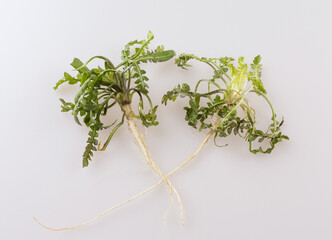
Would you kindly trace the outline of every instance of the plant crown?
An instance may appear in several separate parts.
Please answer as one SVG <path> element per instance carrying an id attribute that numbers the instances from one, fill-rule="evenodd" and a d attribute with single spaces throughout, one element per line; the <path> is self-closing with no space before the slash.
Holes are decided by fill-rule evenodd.
<path id="1" fill-rule="evenodd" d="M 179 97 L 183 98 L 188 97 L 189 101 L 189 106 L 184 107 L 186 114 L 185 119 L 191 127 L 198 128 L 200 132 L 203 129 L 214 129 L 214 141 L 217 146 L 216 137 L 226 137 L 232 134 L 238 135 L 249 142 L 249 150 L 253 153 L 271 153 L 277 143 L 285 139 L 289 139 L 287 136 L 282 134 L 280 128 L 283 123 L 276 120 L 276 115 L 273 106 L 266 96 L 266 92 L 261 81 L 261 72 L 262 68 L 261 59 L 259 55 L 255 57 L 250 67 L 245 62 L 244 56 L 239 58 L 237 66 L 235 66 L 234 59 L 229 57 L 213 58 L 198 57 L 192 54 L 181 54 L 175 61 L 178 66 L 186 69 L 191 66 L 187 62 L 193 59 L 208 65 L 213 69 L 214 75 L 209 79 L 202 79 L 198 81 L 193 92 L 188 84 L 177 85 L 173 90 L 167 92 L 163 97 L 162 102 L 166 105 L 168 100 L 174 101 Z M 250 105 L 246 95 L 250 93 L 255 93 L 259 96 L 263 97 L 268 103 L 271 109 L 272 115 L 272 122 L 265 132 L 256 127 L 255 111 Z M 257 140 L 260 146 L 265 140 L 269 142 L 269 146 L 264 151 L 262 146 L 253 147 L 253 142 Z M 199 92 L 199 87 L 202 83 L 207 85 L 207 92 L 203 93 Z M 214 116 L 218 119 L 217 127 L 213 127 L 211 120 Z M 244 112 L 243 117 L 238 113 L 241 109 Z M 221 88 L 222 83 L 225 87 Z"/>
<path id="2" fill-rule="evenodd" d="M 146 72 L 141 68 L 140 64 L 150 62 L 154 63 L 167 61 L 176 55 L 173 50 L 164 50 L 163 45 L 159 46 L 154 50 L 149 50 L 149 45 L 155 36 L 149 31 L 147 36 L 147 40 L 136 40 L 129 42 L 121 53 L 122 62 L 116 66 L 107 58 L 102 56 L 97 56 L 90 58 L 85 64 L 76 57 L 71 64 L 78 73 L 75 77 L 66 72 L 63 78 L 57 82 L 54 88 L 56 90 L 62 84 L 66 82 L 71 85 L 75 84 L 79 84 L 80 88 L 76 94 L 73 102 L 67 102 L 61 98 L 62 106 L 62 112 L 71 112 L 77 124 L 81 125 L 79 118 L 82 118 L 85 125 L 90 128 L 89 135 L 83 157 L 83 167 L 87 167 L 94 151 L 99 150 L 105 150 L 113 135 L 124 122 L 125 113 L 123 109 L 123 106 L 132 102 L 133 95 L 137 94 L 139 96 L 138 111 L 138 115 L 134 115 L 134 117 L 141 120 L 143 125 L 147 127 L 157 125 L 156 114 L 157 106 L 154 106 L 148 94 L 148 89 Z M 102 115 L 106 115 L 109 110 L 118 103 L 123 111 L 122 116 L 117 124 L 105 125 L 100 118 Z M 97 139 L 100 131 L 109 127 L 113 127 L 107 140 L 101 149 L 99 147 L 100 143 Z M 94 59 L 100 59 L 104 62 L 104 66 L 90 69 L 86 66 Z M 149 104 L 149 109 L 147 113 L 143 112 L 144 105 L 143 98 L 146 98 Z"/>

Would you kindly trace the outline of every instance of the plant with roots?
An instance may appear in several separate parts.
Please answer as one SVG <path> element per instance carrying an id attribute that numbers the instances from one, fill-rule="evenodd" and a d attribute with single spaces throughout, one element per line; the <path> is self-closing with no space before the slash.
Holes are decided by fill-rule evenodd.
<path id="1" fill-rule="evenodd" d="M 261 73 L 262 67 L 260 56 L 255 57 L 249 69 L 242 56 L 238 60 L 238 66 L 234 66 L 234 59 L 229 57 L 217 58 L 200 58 L 191 54 L 181 54 L 175 61 L 178 66 L 187 69 L 189 60 L 196 60 L 208 64 L 214 71 L 214 75 L 209 79 L 200 79 L 192 92 L 188 84 L 177 85 L 173 90 L 167 92 L 162 98 L 162 102 L 166 105 L 169 100 L 174 101 L 179 97 L 184 98 L 189 97 L 189 106 L 184 107 L 186 114 L 185 119 L 189 125 L 200 131 L 204 129 L 210 129 L 197 150 L 180 165 L 166 175 L 169 177 L 185 166 L 199 154 L 205 145 L 214 134 L 214 144 L 219 146 L 216 142 L 217 137 L 224 138 L 232 134 L 237 135 L 249 142 L 249 151 L 253 153 L 260 153 L 269 154 L 275 148 L 275 144 L 283 140 L 289 140 L 288 136 L 282 134 L 280 128 L 283 123 L 283 120 L 279 123 L 276 118 L 276 114 L 271 102 L 266 96 L 266 92 L 261 81 Z M 270 107 L 272 115 L 272 122 L 264 132 L 256 127 L 256 122 L 255 111 L 246 97 L 249 93 L 254 93 L 264 99 Z M 160 180 L 159 182 L 127 200 L 113 207 L 98 216 L 100 216 L 129 202 L 158 187 L 164 180 Z M 207 91 L 203 93 L 199 91 L 199 86 L 204 83 L 207 85 Z M 262 146 L 252 147 L 257 142 L 262 145 L 267 141 L 269 146 L 264 149 Z"/>
<path id="2" fill-rule="evenodd" d="M 226 57 L 218 58 L 201 58 L 191 54 L 182 54 L 175 61 L 178 66 L 187 69 L 189 60 L 196 60 L 210 66 L 214 73 L 212 78 L 200 79 L 192 92 L 188 84 L 177 85 L 173 90 L 166 92 L 161 101 L 166 105 L 168 101 L 174 101 L 178 98 L 189 98 L 189 105 L 184 108 L 186 112 L 185 119 L 189 125 L 200 131 L 204 129 L 210 130 L 196 151 L 181 164 L 165 176 L 153 162 L 133 120 L 134 117 L 142 120 L 143 126 L 157 125 L 155 113 L 156 109 L 152 104 L 147 91 L 145 72 L 139 67 L 139 63 L 146 61 L 158 62 L 168 60 L 174 56 L 174 51 L 165 51 L 159 46 L 155 52 L 144 52 L 153 36 L 146 41 L 139 42 L 135 41 L 128 44 L 123 52 L 123 63 L 115 67 L 108 59 L 101 57 L 96 57 L 105 60 L 105 69 L 87 69 L 86 64 L 93 59 L 90 59 L 85 65 L 76 58 L 72 64 L 79 73 L 76 79 L 65 73 L 64 79 L 60 80 L 56 87 L 63 82 L 67 81 L 71 84 L 81 82 L 81 89 L 75 97 L 75 103 L 68 103 L 63 100 L 63 111 L 72 111 L 76 122 L 78 113 L 84 117 L 84 123 L 91 128 L 88 145 L 83 156 L 83 166 L 87 166 L 89 159 L 98 144 L 95 132 L 110 126 L 103 126 L 99 120 L 99 116 L 106 113 L 109 108 L 118 103 L 123 111 L 122 121 L 114 127 L 102 150 L 104 150 L 115 132 L 123 123 L 125 116 L 128 121 L 129 127 L 149 164 L 162 178 L 159 182 L 127 200 L 112 207 L 87 222 L 71 227 L 55 229 L 42 225 L 51 230 L 57 231 L 76 228 L 97 220 L 107 213 L 136 199 L 166 182 L 172 194 L 173 190 L 177 194 L 183 223 L 183 210 L 181 202 L 176 190 L 170 182 L 168 178 L 195 158 L 213 135 L 216 146 L 220 146 L 216 143 L 217 137 L 224 138 L 232 134 L 239 136 L 249 143 L 249 151 L 253 153 L 271 153 L 277 143 L 283 140 L 288 140 L 287 136 L 282 134 L 280 128 L 283 123 L 277 121 L 275 112 L 261 81 L 261 72 L 262 68 L 260 56 L 255 57 L 250 67 L 244 62 L 244 57 L 239 57 L 237 67 L 233 58 Z M 253 93 L 263 98 L 270 107 L 272 115 L 272 122 L 265 131 L 258 129 L 256 125 L 255 109 L 250 105 L 247 95 Z M 134 93 L 138 94 L 140 98 L 138 109 L 139 115 L 134 115 L 131 109 L 131 100 Z M 143 114 L 143 95 L 147 98 L 150 104 L 150 110 L 148 114 Z M 130 56 L 129 47 L 135 44 L 140 44 L 142 48 L 136 48 L 135 53 Z M 130 78 L 135 78 L 136 87 L 130 87 Z M 84 100 L 93 89 L 93 97 L 88 97 L 91 101 Z M 204 83 L 206 87 L 205 93 L 200 91 Z M 117 69 L 123 67 L 122 72 Z M 268 145 L 264 149 L 262 145 Z M 105 100 L 99 103 L 101 99 Z M 110 99 L 114 101 L 109 103 Z"/>
<path id="3" fill-rule="evenodd" d="M 266 96 L 266 92 L 260 79 L 262 66 L 260 63 L 261 57 L 256 56 L 249 71 L 248 65 L 244 63 L 244 57 L 239 58 L 237 67 L 233 64 L 234 58 L 200 58 L 190 54 L 182 54 L 176 60 L 176 64 L 183 68 L 190 67 L 187 63 L 189 60 L 194 59 L 207 64 L 214 69 L 214 74 L 212 78 L 199 80 L 196 85 L 195 90 L 191 92 L 188 84 L 177 85 L 173 90 L 167 92 L 162 98 L 162 102 L 166 105 L 168 100 L 174 101 L 179 97 L 189 97 L 189 106 L 185 107 L 186 113 L 186 120 L 191 127 L 198 128 L 200 132 L 203 129 L 210 129 L 197 150 L 181 164 L 165 176 L 168 178 L 186 165 L 198 155 L 210 138 L 214 135 L 215 144 L 218 146 L 216 142 L 217 137 L 226 137 L 232 134 L 238 135 L 249 142 L 249 148 L 250 152 L 255 153 L 259 152 L 269 154 L 275 148 L 275 144 L 285 139 L 288 140 L 287 136 L 282 134 L 280 130 L 283 120 L 279 123 L 276 119 L 276 115 L 273 106 Z M 262 97 L 269 104 L 272 114 L 271 118 L 272 122 L 265 132 L 256 128 L 255 110 L 249 104 L 249 100 L 245 97 L 250 93 L 254 93 Z M 160 181 L 129 199 L 114 206 L 100 214 L 89 222 L 95 221 L 107 213 L 134 200 L 148 192 L 156 188 L 164 182 L 162 178 Z M 254 149 L 253 144 L 257 138 L 260 145 L 267 141 L 269 145 L 265 150 L 260 146 Z M 199 86 L 203 83 L 207 84 L 207 91 L 203 93 L 199 92 Z M 202 103 L 205 98 L 206 104 Z M 224 84 L 224 89 L 220 86 Z"/>
<path id="4" fill-rule="evenodd" d="M 183 220 L 183 214 L 181 201 L 177 191 L 168 178 L 153 161 L 134 119 L 140 120 L 145 127 L 158 125 L 156 118 L 156 114 L 157 106 L 154 106 L 148 94 L 148 89 L 146 73 L 139 64 L 149 62 L 155 63 L 167 61 L 176 55 L 173 50 L 164 50 L 164 46 L 159 46 L 154 50 L 149 50 L 149 44 L 154 38 L 153 34 L 149 32 L 146 40 L 136 41 L 132 41 L 127 44 L 122 52 L 122 62 L 116 66 L 107 58 L 102 56 L 91 57 L 84 65 L 79 59 L 75 58 L 71 64 L 77 72 L 77 76 L 73 77 L 69 73 L 65 72 L 63 78 L 54 86 L 55 91 L 62 84 L 66 82 L 70 84 L 80 84 L 80 89 L 76 94 L 73 102 L 67 102 L 61 98 L 63 112 L 71 112 L 77 124 L 81 125 L 79 118 L 82 118 L 85 125 L 90 128 L 89 135 L 83 156 L 83 167 L 87 167 L 93 155 L 93 152 L 98 150 L 104 151 L 115 133 L 124 123 L 125 118 L 127 120 L 129 129 L 133 135 L 140 150 L 144 156 L 148 164 L 162 179 L 168 187 L 173 200 L 173 191 L 176 195 L 181 209 L 182 218 Z M 122 112 L 122 116 L 117 124 L 105 125 L 100 117 L 107 114 L 116 105 L 120 106 Z M 99 132 L 107 128 L 112 128 L 106 141 L 102 147 L 98 139 Z M 90 69 L 86 66 L 94 59 L 101 59 L 104 63 L 104 67 L 99 67 Z M 139 98 L 136 114 L 132 109 L 132 99 L 136 93 Z M 51 230 L 59 230 L 72 229 L 86 224 L 91 221 L 72 227 L 55 229 L 44 226 Z M 147 100 L 149 108 L 148 112 L 144 112 L 144 98 Z M 131 47 L 135 47 L 132 54 Z"/>
<path id="5" fill-rule="evenodd" d="M 249 151 L 253 153 L 271 153 L 277 143 L 285 139 L 288 140 L 288 136 L 283 135 L 280 128 L 284 121 L 278 122 L 276 118 L 276 114 L 271 102 L 266 96 L 266 92 L 261 81 L 261 72 L 262 68 L 261 59 L 259 55 L 255 57 L 250 67 L 245 62 L 244 56 L 239 58 L 237 66 L 235 66 L 234 59 L 229 57 L 213 58 L 198 57 L 192 54 L 181 54 L 175 61 L 178 66 L 187 70 L 189 60 L 196 60 L 204 63 L 208 65 L 212 68 L 214 73 L 212 78 L 199 80 L 192 92 L 188 84 L 177 85 L 173 90 L 167 92 L 163 97 L 162 102 L 166 105 L 168 100 L 174 101 L 179 97 L 189 99 L 189 105 L 184 108 L 186 112 L 185 120 L 194 128 L 200 131 L 204 129 L 210 129 L 197 151 L 177 168 L 167 175 L 169 176 L 184 166 L 196 156 L 214 134 L 214 142 L 216 146 L 220 146 L 215 142 L 217 137 L 224 138 L 232 134 L 239 136 L 249 142 Z M 271 118 L 272 122 L 265 131 L 258 129 L 256 125 L 255 111 L 246 97 L 249 93 L 253 93 L 263 98 L 268 104 L 271 110 L 272 116 Z M 206 85 L 206 92 L 200 92 L 199 89 L 203 83 Z M 264 144 L 269 146 L 263 148 Z M 261 145 L 255 147 L 253 145 Z"/>

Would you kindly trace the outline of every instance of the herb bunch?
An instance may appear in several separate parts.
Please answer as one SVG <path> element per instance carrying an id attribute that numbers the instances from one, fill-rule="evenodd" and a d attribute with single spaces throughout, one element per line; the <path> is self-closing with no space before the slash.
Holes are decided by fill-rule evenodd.
<path id="1" fill-rule="evenodd" d="M 67 102 L 61 98 L 63 112 L 71 112 L 76 123 L 81 125 L 80 118 L 83 119 L 83 123 L 90 128 L 89 135 L 83 157 L 83 167 L 87 167 L 93 155 L 93 152 L 99 150 L 105 150 L 116 131 L 124 124 L 124 120 L 127 120 L 128 126 L 148 164 L 162 179 L 160 183 L 165 182 L 169 189 L 171 196 L 171 207 L 173 200 L 173 193 L 177 197 L 181 212 L 181 219 L 184 219 L 182 204 L 179 194 L 168 178 L 153 161 L 134 119 L 139 119 L 145 127 L 158 125 L 156 113 L 157 107 L 152 102 L 148 94 L 147 76 L 145 70 L 141 68 L 141 63 L 157 63 L 167 61 L 176 55 L 173 50 L 164 50 L 163 45 L 159 46 L 154 50 L 149 50 L 149 44 L 154 39 L 154 35 L 149 31 L 147 36 L 147 40 L 137 40 L 129 42 L 122 51 L 122 62 L 115 66 L 108 58 L 101 56 L 96 56 L 91 58 L 85 63 L 75 58 L 71 64 L 77 72 L 76 78 L 65 71 L 63 78 L 57 82 L 54 88 L 56 90 L 62 84 L 67 82 L 72 85 L 79 84 L 80 88 L 76 94 L 73 102 Z M 114 105 L 119 105 L 122 111 L 122 115 L 118 120 L 118 124 L 105 125 L 100 117 L 106 115 Z M 108 210 L 95 218 L 84 223 L 72 227 L 60 228 L 50 228 L 40 223 L 35 219 L 38 223 L 48 229 L 56 231 L 72 229 L 85 225 L 96 220 L 105 214 Z M 102 148 L 98 140 L 99 132 L 108 128 L 112 128 L 108 138 Z M 105 66 L 89 69 L 87 65 L 94 59 L 102 59 Z M 137 115 L 132 110 L 132 101 L 134 94 L 140 98 L 137 107 Z M 148 102 L 148 111 L 144 113 L 144 101 Z M 124 203 L 131 201 L 131 198 Z"/>
<path id="2" fill-rule="evenodd" d="M 284 121 L 278 122 L 276 118 L 276 114 L 270 101 L 266 95 L 266 91 L 261 80 L 261 72 L 262 68 L 261 59 L 259 55 L 255 57 L 250 67 L 245 62 L 244 57 L 240 57 L 237 62 L 237 66 L 235 66 L 234 59 L 229 57 L 213 58 L 198 57 L 192 54 L 181 54 L 175 61 L 178 66 L 185 69 L 189 67 L 188 61 L 195 60 L 202 62 L 208 65 L 212 68 L 214 73 L 212 77 L 207 79 L 200 79 L 192 92 L 188 84 L 177 85 L 173 90 L 167 92 L 162 98 L 162 102 L 166 105 L 169 100 L 174 101 L 179 97 L 183 98 L 188 97 L 189 105 L 184 108 L 186 112 L 185 119 L 189 125 L 199 130 L 208 129 L 213 131 L 216 146 L 216 137 L 226 137 L 232 134 L 237 135 L 249 142 L 249 150 L 253 153 L 270 153 L 275 148 L 275 144 L 289 137 L 282 134 L 280 128 Z M 257 128 L 256 123 L 255 111 L 251 106 L 246 97 L 250 92 L 262 97 L 269 105 L 272 113 L 271 122 L 268 128 L 264 131 Z M 266 140 L 270 145 L 264 150 L 262 146 L 254 148 L 253 143 L 263 144 Z M 201 84 L 206 84 L 207 91 L 203 93 L 198 91 Z M 213 117 L 216 119 L 214 125 L 212 122 Z M 240 111 L 244 113 L 242 117 L 239 113 Z"/>
<path id="3" fill-rule="evenodd" d="M 40 223 L 35 219 L 39 224 L 51 230 L 57 231 L 77 228 L 92 222 L 98 219 L 107 213 L 137 198 L 154 189 L 165 182 L 168 187 L 173 201 L 173 193 L 176 193 L 181 212 L 181 220 L 184 221 L 184 214 L 181 200 L 177 191 L 168 178 L 187 164 L 198 155 L 210 138 L 214 135 L 214 142 L 217 146 L 216 137 L 224 138 L 232 134 L 239 136 L 249 143 L 249 150 L 253 153 L 271 153 L 277 143 L 289 138 L 281 132 L 282 121 L 278 122 L 271 102 L 266 95 L 266 91 L 261 80 L 262 65 L 260 56 L 255 57 L 250 65 L 246 64 L 243 57 L 238 58 L 237 65 L 234 59 L 229 57 L 213 58 L 198 57 L 192 54 L 182 54 L 174 61 L 178 66 L 185 69 L 191 66 L 187 63 L 193 59 L 206 64 L 213 68 L 213 77 L 199 80 L 192 91 L 187 83 L 177 86 L 163 96 L 162 103 L 166 105 L 170 101 L 175 101 L 179 98 L 188 98 L 188 106 L 184 107 L 186 113 L 185 119 L 190 126 L 201 131 L 205 129 L 210 130 L 197 150 L 180 165 L 165 175 L 153 161 L 134 119 L 139 119 L 145 127 L 159 125 L 156 116 L 157 106 L 153 105 L 149 96 L 146 72 L 142 69 L 140 64 L 149 62 L 156 63 L 170 60 L 176 53 L 172 50 L 164 50 L 164 46 L 159 46 L 154 50 L 149 50 L 149 45 L 154 37 L 150 31 L 146 40 L 137 40 L 129 42 L 122 52 L 122 62 L 116 66 L 107 58 L 102 56 L 94 56 L 85 63 L 76 58 L 71 64 L 78 73 L 75 77 L 66 72 L 61 80 L 54 86 L 55 91 L 62 83 L 77 84 L 81 87 L 76 94 L 73 102 L 67 102 L 61 98 L 63 112 L 71 112 L 77 124 L 81 125 L 81 119 L 90 130 L 86 148 L 83 155 L 83 167 L 88 166 L 94 151 L 105 150 L 116 131 L 123 125 L 125 120 L 148 164 L 162 178 L 157 183 L 129 199 L 105 211 L 89 221 L 72 227 L 60 228 L 50 228 Z M 256 113 L 254 109 L 249 103 L 247 96 L 250 92 L 256 94 L 267 102 L 271 110 L 271 123 L 265 131 L 257 128 Z M 119 105 L 122 111 L 122 115 L 117 121 L 110 125 L 104 124 L 101 119 L 102 115 L 106 115 L 114 105 Z M 100 130 L 111 128 L 110 134 L 104 145 L 100 147 L 101 143 L 97 140 Z M 94 59 L 103 59 L 104 66 L 90 69 L 86 66 Z M 132 110 L 132 98 L 137 94 L 139 98 L 136 115 Z M 144 111 L 144 101 L 148 102 L 148 112 Z M 201 93 L 202 86 L 206 86 L 206 91 Z M 265 148 L 261 146 L 266 142 L 270 145 Z"/>
<path id="4" fill-rule="evenodd" d="M 127 44 L 122 52 L 122 62 L 116 66 L 107 58 L 102 56 L 97 56 L 93 57 L 83 64 L 79 59 L 75 58 L 71 64 L 77 72 L 75 78 L 66 72 L 61 80 L 59 80 L 54 88 L 55 90 L 62 84 L 66 82 L 70 84 L 80 84 L 80 89 L 76 94 L 73 102 L 67 102 L 61 98 L 63 112 L 71 112 L 77 124 L 81 125 L 79 118 L 82 118 L 85 125 L 90 128 L 89 136 L 83 156 L 83 167 L 87 167 L 95 150 L 105 150 L 115 132 L 123 125 L 126 114 L 141 120 L 142 124 L 147 127 L 158 125 L 156 118 L 156 114 L 157 106 L 153 105 L 148 93 L 148 89 L 146 72 L 140 66 L 141 63 L 152 62 L 154 63 L 167 61 L 176 55 L 173 50 L 164 50 L 164 46 L 159 46 L 154 50 L 148 50 L 149 44 L 154 37 L 150 31 L 146 40 L 137 41 L 139 40 L 132 41 Z M 100 117 L 107 114 L 117 103 L 123 111 L 122 116 L 117 120 L 118 124 L 106 125 L 102 122 Z M 125 110 L 125 106 L 130 105 L 135 94 L 139 95 L 139 103 L 137 107 L 138 114 L 134 114 Z M 97 139 L 100 131 L 112 127 L 108 138 L 103 147 L 100 149 L 100 143 Z M 104 66 L 90 69 L 86 66 L 94 59 L 100 59 L 104 61 Z M 149 102 L 149 111 L 143 112 L 144 106 L 144 98 Z M 135 47 L 134 53 L 130 52 L 130 47 Z"/>

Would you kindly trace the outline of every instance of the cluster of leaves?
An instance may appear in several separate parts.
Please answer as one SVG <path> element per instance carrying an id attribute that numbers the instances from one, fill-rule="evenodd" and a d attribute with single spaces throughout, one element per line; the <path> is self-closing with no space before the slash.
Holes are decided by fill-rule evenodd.
<path id="1" fill-rule="evenodd" d="M 176 60 L 176 64 L 185 69 L 190 66 L 187 62 L 192 59 L 208 64 L 214 71 L 214 76 L 210 79 L 202 79 L 197 82 L 194 91 L 191 91 L 188 84 L 177 85 L 173 90 L 167 92 L 163 97 L 162 102 L 166 105 L 168 100 L 174 101 L 179 97 L 189 97 L 189 105 L 184 108 L 186 112 L 185 119 L 189 125 L 200 130 L 205 129 L 214 129 L 215 137 L 226 137 L 231 134 L 238 135 L 249 142 L 249 150 L 253 153 L 261 152 L 262 153 L 270 153 L 274 148 L 276 143 L 289 138 L 281 133 L 280 128 L 283 122 L 279 123 L 276 119 L 276 115 L 271 103 L 266 96 L 266 92 L 261 81 L 261 74 L 262 64 L 260 64 L 261 58 L 260 56 L 255 57 L 250 70 L 243 57 L 239 57 L 237 68 L 234 64 L 234 59 L 229 57 L 217 58 L 200 58 L 191 54 L 182 54 Z M 249 104 L 246 95 L 252 92 L 263 97 L 268 103 L 271 108 L 272 114 L 272 123 L 265 132 L 256 128 L 255 111 Z M 267 140 L 270 146 L 264 150 L 260 145 L 258 148 L 253 148 L 253 143 L 257 139 L 259 144 Z M 203 93 L 197 92 L 201 83 L 207 83 L 207 92 Z M 239 111 L 244 111 L 243 117 L 240 117 Z M 212 123 L 214 118 L 218 121 L 216 125 Z M 224 88 L 220 87 L 222 83 L 226 84 Z M 247 86 L 247 82 L 251 82 L 251 86 Z M 219 83 L 220 79 L 223 82 Z"/>
<path id="2" fill-rule="evenodd" d="M 157 106 L 153 105 L 148 94 L 148 89 L 146 72 L 141 68 L 140 64 L 148 62 L 156 63 L 166 61 L 175 56 L 174 50 L 164 50 L 164 46 L 159 46 L 154 50 L 149 50 L 149 44 L 154 38 L 153 34 L 149 32 L 146 40 L 137 40 L 129 42 L 124 49 L 121 56 L 122 62 L 116 66 L 107 58 L 102 56 L 94 56 L 85 63 L 81 62 L 79 59 L 75 58 L 71 64 L 78 74 L 74 77 L 65 71 L 63 78 L 57 82 L 54 88 L 55 90 L 62 84 L 66 82 L 70 84 L 80 84 L 80 89 L 76 94 L 73 102 L 67 102 L 61 99 L 63 112 L 71 112 L 76 122 L 81 125 L 79 118 L 82 118 L 85 125 L 90 128 L 89 137 L 87 141 L 87 145 L 83 155 L 83 167 L 87 167 L 95 150 L 105 150 L 112 137 L 119 127 L 123 124 L 125 115 L 124 106 L 132 102 L 133 95 L 137 94 L 139 96 L 138 115 L 133 117 L 141 119 L 143 125 L 147 127 L 157 125 L 156 114 Z M 100 117 L 105 114 L 117 103 L 123 111 L 122 117 L 118 124 L 113 126 L 115 122 L 109 126 L 104 125 Z M 113 127 L 107 140 L 103 148 L 99 149 L 99 143 L 97 139 L 99 131 L 111 127 Z M 90 69 L 86 66 L 94 59 L 99 59 L 103 61 L 104 66 Z M 144 103 L 143 98 L 147 99 L 149 107 L 148 113 L 144 113 Z M 134 48 L 134 52 L 131 52 L 132 48 Z M 134 80 L 134 86 L 131 85 Z"/>

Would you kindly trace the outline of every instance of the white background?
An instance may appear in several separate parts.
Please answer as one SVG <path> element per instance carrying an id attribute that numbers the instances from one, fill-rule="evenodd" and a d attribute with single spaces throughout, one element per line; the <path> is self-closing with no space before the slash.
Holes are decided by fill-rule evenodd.
<path id="1" fill-rule="evenodd" d="M 270 239 L 332 239 L 332 201 L 331 112 L 330 95 L 331 85 L 332 22 L 330 1 L 178 1 L 70 1 L 66 0 L 48 1 L 17 1 L 13 0 L 0 3 L 1 128 L 0 205 L 0 239 L 177 239 Z M 47 231 L 32 220 L 33 215 L 50 227 L 64 227 L 81 223 L 157 182 L 158 178 L 147 166 L 126 126 L 118 130 L 106 152 L 97 152 L 88 168 L 81 168 L 81 156 L 85 146 L 88 129 L 77 125 L 70 114 L 60 113 L 59 97 L 71 100 L 77 88 L 62 86 L 56 93 L 52 88 L 65 71 L 71 71 L 70 63 L 75 56 L 85 61 L 94 55 L 104 55 L 117 64 L 120 60 L 120 51 L 128 41 L 145 38 L 149 29 L 156 35 L 151 47 L 164 44 L 167 49 L 174 49 L 178 54 L 185 52 L 208 57 L 231 56 L 245 56 L 249 62 L 258 54 L 262 55 L 264 85 L 279 117 L 285 116 L 283 131 L 291 140 L 279 143 L 271 155 L 251 154 L 245 141 L 237 137 L 227 138 L 228 148 L 216 148 L 211 140 L 194 162 L 170 178 L 181 194 L 186 214 L 185 225 L 181 226 L 177 205 L 173 206 L 164 223 L 162 218 L 170 200 L 168 190 L 164 185 L 93 223 L 78 229 L 60 232 Z M 179 164 L 197 148 L 207 132 L 195 132 L 184 120 L 184 99 L 166 106 L 160 106 L 158 112 L 160 126 L 147 129 L 146 140 L 154 159 L 166 173 Z M 192 84 L 199 79 L 210 76 L 211 70 L 194 62 L 195 70 L 184 71 L 171 62 L 147 66 L 152 101 L 160 105 L 161 96 L 178 83 L 187 82 Z M 254 96 L 252 100 L 260 117 L 260 125 L 268 124 L 270 117 L 267 105 Z M 114 120 L 118 116 L 116 112 L 109 119 Z"/>

